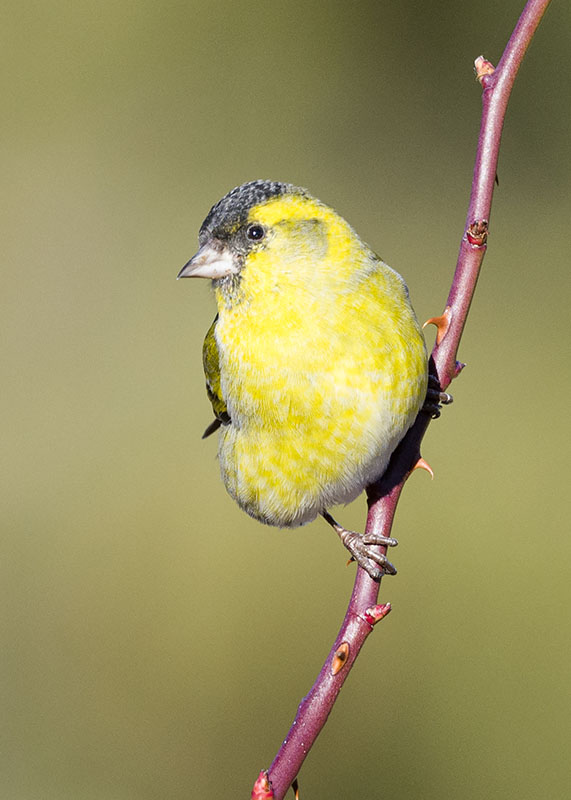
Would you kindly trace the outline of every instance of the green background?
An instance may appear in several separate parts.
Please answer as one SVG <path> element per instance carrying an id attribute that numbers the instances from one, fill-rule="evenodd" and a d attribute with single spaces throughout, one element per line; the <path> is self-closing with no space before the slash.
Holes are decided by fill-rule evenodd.
<path id="1" fill-rule="evenodd" d="M 257 772 L 270 763 L 333 640 L 349 596 L 354 572 L 325 522 L 290 533 L 262 527 L 237 510 L 220 483 L 213 440 L 199 439 L 211 416 L 201 373 L 201 342 L 215 309 L 207 282 L 175 282 L 178 270 L 195 250 L 197 229 L 212 204 L 237 183 L 260 177 L 297 182 L 339 210 L 386 260 L 406 277 L 420 320 L 442 312 L 464 223 L 480 113 L 480 93 L 471 65 L 480 52 L 496 62 L 521 10 L 522 2 L 285 2 L 67 2 L 5 3 L 1 23 L 2 325 L 2 755 L 0 797 L 12 800 L 137 800 L 248 797 Z M 383 581 L 381 597 L 395 608 L 369 641 L 300 776 L 302 798 L 564 798 L 569 792 L 570 713 L 569 360 L 570 81 L 571 16 L 567 2 L 550 7 L 522 67 L 508 111 L 491 223 L 490 246 L 459 355 L 469 365 L 452 389 L 456 401 L 430 429 L 423 448 L 437 479 L 418 472 L 408 485 L 396 518 L 398 577 Z M 337 514 L 347 526 L 363 528 L 365 509 L 363 498 Z"/>

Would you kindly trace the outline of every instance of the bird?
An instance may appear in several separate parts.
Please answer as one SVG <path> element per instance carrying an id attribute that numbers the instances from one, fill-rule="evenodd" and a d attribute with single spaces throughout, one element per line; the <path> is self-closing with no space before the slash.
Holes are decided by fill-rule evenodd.
<path id="1" fill-rule="evenodd" d="M 355 561 L 377 582 L 387 572 L 397 572 L 375 545 L 394 546 L 396 539 L 350 531 L 337 523 L 328 509 L 352 501 L 385 472 L 391 456 L 421 410 L 427 394 L 428 360 L 423 333 L 413 310 L 405 280 L 370 249 L 340 214 L 300 187 L 280 181 L 254 180 L 234 188 L 213 206 L 199 229 L 199 249 L 180 271 L 178 278 L 197 277 L 211 280 L 218 312 L 204 339 L 203 358 L 207 394 L 215 417 L 204 433 L 204 438 L 218 431 L 218 455 L 222 480 L 230 496 L 252 517 L 265 524 L 287 529 L 303 525 L 321 515 L 335 530 Z"/>

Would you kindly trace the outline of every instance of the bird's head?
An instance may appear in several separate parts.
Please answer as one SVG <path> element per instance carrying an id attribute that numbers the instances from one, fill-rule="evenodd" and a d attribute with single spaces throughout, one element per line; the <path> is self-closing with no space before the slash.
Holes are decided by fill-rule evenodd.
<path id="1" fill-rule="evenodd" d="M 358 238 L 355 232 L 334 210 L 312 197 L 306 190 L 287 183 L 259 180 L 236 187 L 213 206 L 202 225 L 199 234 L 200 249 L 181 270 L 178 277 L 200 277 L 212 279 L 217 287 L 234 291 L 243 281 L 256 283 L 257 288 L 277 290 L 291 282 L 309 289 L 325 271 L 329 286 L 348 279 L 361 259 L 371 257 L 372 253 Z"/>

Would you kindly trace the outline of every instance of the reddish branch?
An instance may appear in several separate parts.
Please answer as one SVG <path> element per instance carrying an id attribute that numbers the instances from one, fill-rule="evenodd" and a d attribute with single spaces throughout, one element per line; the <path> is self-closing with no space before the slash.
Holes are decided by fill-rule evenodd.
<path id="1" fill-rule="evenodd" d="M 488 226 L 504 117 L 511 90 L 525 52 L 550 0 L 529 0 L 515 28 L 496 69 L 481 56 L 475 61 L 476 75 L 483 88 L 483 109 L 469 206 L 456 267 L 445 310 L 441 316 L 430 320 L 438 329 L 436 343 L 431 354 L 430 368 L 444 390 L 464 367 L 455 358 L 487 246 Z M 377 605 L 379 586 L 359 567 L 346 614 L 335 642 L 310 692 L 301 702 L 294 723 L 268 771 L 261 772 L 252 794 L 253 800 L 264 798 L 282 799 L 294 781 L 307 754 L 325 723 L 341 688 L 363 644 L 377 622 L 390 611 L 390 605 Z M 420 455 L 420 445 L 430 420 L 429 413 L 421 412 L 415 423 L 396 450 L 384 476 L 367 491 L 369 508 L 365 531 L 390 536 L 397 503 L 406 480 L 416 467 L 427 467 Z"/>

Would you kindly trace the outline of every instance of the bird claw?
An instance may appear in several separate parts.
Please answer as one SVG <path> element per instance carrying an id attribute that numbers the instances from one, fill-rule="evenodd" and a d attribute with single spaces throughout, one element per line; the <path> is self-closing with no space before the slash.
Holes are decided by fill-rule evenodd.
<path id="1" fill-rule="evenodd" d="M 422 410 L 429 414 L 433 420 L 441 416 L 441 405 L 450 405 L 453 401 L 453 396 L 445 392 L 441 391 L 440 384 L 437 376 L 433 374 L 429 374 L 428 379 L 428 385 L 426 397 L 423 406 Z"/>
<path id="2" fill-rule="evenodd" d="M 368 545 L 373 545 L 389 547 L 396 547 L 398 544 L 398 539 L 390 537 L 386 537 L 380 534 L 373 532 L 369 532 L 362 535 L 363 542 Z"/>
<path id="3" fill-rule="evenodd" d="M 378 537 L 379 541 L 370 541 L 371 537 L 366 537 L 358 533 L 351 531 L 345 531 L 345 535 L 340 535 L 341 540 L 350 553 L 353 559 L 360 567 L 364 569 L 371 578 L 376 581 L 380 581 L 384 574 L 389 574 L 393 575 L 397 573 L 395 566 L 390 562 L 384 554 L 380 553 L 375 549 L 380 543 L 384 546 L 392 546 L 392 542 L 396 544 L 396 540 L 383 537 Z"/>
<path id="4" fill-rule="evenodd" d="M 395 547 L 398 543 L 396 539 L 383 536 L 373 532 L 362 534 L 348 530 L 339 525 L 328 512 L 324 511 L 321 516 L 332 526 L 351 555 L 351 561 L 355 561 L 374 580 L 378 582 L 384 574 L 396 574 L 397 570 L 384 554 L 378 552 L 377 546 Z"/>

